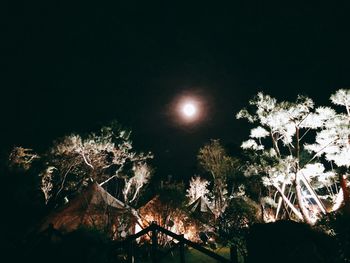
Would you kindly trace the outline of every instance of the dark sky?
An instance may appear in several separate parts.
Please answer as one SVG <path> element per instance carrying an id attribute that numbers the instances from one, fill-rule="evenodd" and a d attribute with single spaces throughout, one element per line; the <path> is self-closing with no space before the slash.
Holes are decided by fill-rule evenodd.
<path id="1" fill-rule="evenodd" d="M 247 105 L 248 100 L 260 90 L 282 99 L 294 99 L 298 93 L 309 95 L 319 104 L 326 104 L 331 93 L 340 88 L 350 87 L 350 66 L 349 7 L 344 0 L 336 3 L 295 5 L 292 0 L 275 6 L 246 0 L 244 4 L 221 4 L 214 1 L 210 4 L 178 4 L 176 0 L 152 4 L 148 2 L 112 1 L 108 4 L 87 2 L 63 4 L 52 1 L 33 2 L 29 1 L 22 2 L 1 3 L 1 99 L 1 149 L 16 145 L 22 145 L 42 149 L 47 148 L 53 139 L 74 132 L 88 132 L 115 119 L 133 130 L 133 140 L 136 148 L 155 153 L 155 165 L 160 175 L 172 174 L 178 178 L 191 176 L 195 171 L 195 156 L 199 148 L 211 138 L 220 138 L 224 144 L 232 149 L 248 136 L 248 126 L 242 121 L 235 120 L 234 115 L 241 108 Z M 176 121 L 171 109 L 177 99 L 186 94 L 202 98 L 205 110 L 205 118 L 194 125 L 185 125 Z"/>

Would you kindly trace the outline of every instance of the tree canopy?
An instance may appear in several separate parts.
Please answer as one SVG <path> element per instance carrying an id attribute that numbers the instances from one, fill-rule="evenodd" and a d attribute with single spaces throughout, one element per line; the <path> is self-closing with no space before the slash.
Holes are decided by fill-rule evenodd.
<path id="1" fill-rule="evenodd" d="M 117 197 L 123 198 L 126 203 L 134 202 L 143 185 L 149 180 L 151 173 L 151 169 L 146 160 L 153 158 L 151 153 L 136 152 L 133 148 L 130 138 L 131 132 L 121 128 L 117 123 L 112 123 L 111 125 L 103 127 L 97 132 L 90 133 L 86 136 L 82 136 L 78 134 L 72 134 L 55 140 L 52 146 L 43 154 L 35 154 L 31 150 L 20 147 L 15 147 L 10 155 L 10 162 L 12 166 L 20 166 L 26 169 L 29 169 L 34 160 L 40 162 L 41 171 L 39 175 L 40 179 L 40 187 L 44 195 L 47 202 L 52 201 L 56 202 L 78 192 L 88 184 L 89 180 L 95 181 L 101 185 L 108 184 L 113 179 L 119 179 L 118 186 L 121 190 L 122 195 Z"/>
<path id="2" fill-rule="evenodd" d="M 243 142 L 241 147 L 255 156 L 247 165 L 245 175 L 249 176 L 259 174 L 264 185 L 270 188 L 270 203 L 274 203 L 275 213 L 271 217 L 278 218 L 282 204 L 289 215 L 293 214 L 298 219 L 311 223 L 315 222 L 321 213 L 326 213 L 325 201 L 335 204 L 341 194 L 339 184 L 336 183 L 337 179 L 335 170 L 328 167 L 337 166 L 349 166 L 349 138 L 350 134 L 349 117 L 349 111 L 350 91 L 340 90 L 330 97 L 333 104 L 345 106 L 348 114 L 340 113 L 329 107 L 319 107 L 315 108 L 313 100 L 304 96 L 298 96 L 295 102 L 278 101 L 271 96 L 260 93 L 249 102 L 251 110 L 244 109 L 239 112 L 236 117 L 246 119 L 251 123 L 257 125 L 251 129 L 249 139 Z M 280 197 L 276 201 L 276 192 Z"/>
<path id="3" fill-rule="evenodd" d="M 206 172 L 210 174 L 213 184 L 212 190 L 214 210 L 218 217 L 225 209 L 227 205 L 228 198 L 228 194 L 227 183 L 229 177 L 233 175 L 235 171 L 238 167 L 237 159 L 232 157 L 227 154 L 224 148 L 220 143 L 219 140 L 211 140 L 209 143 L 200 148 L 199 152 L 197 156 L 200 165 Z"/>

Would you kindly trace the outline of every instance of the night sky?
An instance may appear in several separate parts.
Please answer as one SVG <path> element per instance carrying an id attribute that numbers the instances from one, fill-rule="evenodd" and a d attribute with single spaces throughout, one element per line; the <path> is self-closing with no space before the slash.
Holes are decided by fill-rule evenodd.
<path id="1" fill-rule="evenodd" d="M 210 4 L 179 4 L 175 1 L 164 1 L 160 3 L 121 1 L 112 1 L 108 4 L 87 2 L 63 4 L 52 1 L 18 3 L 13 1 L 0 7 L 1 31 L 1 137 L 1 148 L 6 150 L 14 145 L 21 145 L 40 150 L 48 148 L 53 139 L 74 132 L 82 133 L 92 131 L 113 120 L 117 120 L 123 125 L 132 129 L 134 145 L 138 150 L 151 151 L 155 154 L 154 164 L 160 177 L 172 174 L 176 178 L 187 178 L 196 172 L 196 152 L 212 138 L 219 138 L 232 153 L 249 134 L 247 122 L 235 120 L 235 115 L 259 90 L 281 99 L 292 100 L 300 93 L 310 96 L 319 104 L 328 104 L 329 97 L 337 88 L 350 88 L 350 10 L 347 1 L 296 5 L 291 1 L 277 5 L 268 5 L 263 2 L 244 1 L 245 5 L 235 4 L 222 4 L 214 1 Z M 194 123 L 182 123 L 174 110 L 177 101 L 186 95 L 200 98 L 204 112 L 203 118 Z"/>

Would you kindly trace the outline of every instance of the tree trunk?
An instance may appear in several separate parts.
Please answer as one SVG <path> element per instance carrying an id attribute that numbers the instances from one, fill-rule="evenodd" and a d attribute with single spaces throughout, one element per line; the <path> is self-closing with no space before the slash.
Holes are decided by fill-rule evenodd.
<path id="1" fill-rule="evenodd" d="M 281 208 L 282 202 L 283 201 L 282 197 L 279 197 L 278 204 L 276 211 L 275 219 L 277 220 L 278 218 L 279 212 Z M 283 194 L 284 194 L 286 185 L 286 182 L 284 181 L 282 186 L 282 190 L 281 188 Z"/>
<path id="2" fill-rule="evenodd" d="M 315 192 L 303 174 L 300 175 L 301 180 L 307 188 L 310 193 L 315 200 L 317 205 L 321 211 L 322 213 L 326 214 L 326 210 L 324 205 Z"/>
<path id="3" fill-rule="evenodd" d="M 290 201 L 282 192 L 282 191 L 278 185 L 274 185 L 274 186 L 280 194 L 283 199 L 283 200 L 292 210 L 298 218 L 302 220 L 304 219 L 303 216 Z"/>
<path id="4" fill-rule="evenodd" d="M 305 206 L 303 201 L 303 197 L 302 196 L 300 183 L 298 175 L 296 173 L 295 184 L 297 200 L 298 205 L 302 215 L 304 221 L 308 224 L 312 225 L 313 223 L 309 215 L 308 216 L 308 211 Z"/>
<path id="5" fill-rule="evenodd" d="M 305 206 L 303 201 L 303 197 L 302 195 L 300 181 L 298 173 L 299 172 L 300 154 L 300 146 L 299 131 L 299 127 L 296 127 L 296 147 L 295 145 L 296 153 L 296 160 L 297 158 L 295 173 L 295 178 L 294 185 L 295 183 L 296 194 L 297 198 L 296 199 L 299 206 L 299 208 L 302 214 L 303 218 L 305 222 L 311 225 L 313 224 L 310 217 L 309 216 L 308 211 Z"/>

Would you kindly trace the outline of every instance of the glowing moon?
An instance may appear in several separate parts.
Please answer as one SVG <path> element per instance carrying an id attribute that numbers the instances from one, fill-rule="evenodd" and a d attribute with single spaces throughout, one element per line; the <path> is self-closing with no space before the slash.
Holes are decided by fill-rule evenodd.
<path id="1" fill-rule="evenodd" d="M 196 114 L 197 110 L 197 109 L 193 103 L 185 103 L 182 108 L 182 110 L 183 114 L 187 117 L 192 117 Z"/>
<path id="2" fill-rule="evenodd" d="M 205 117 L 206 111 L 204 100 L 202 97 L 195 94 L 185 93 L 187 94 L 180 95 L 175 99 L 173 103 L 169 105 L 169 110 L 173 114 L 174 120 L 180 126 L 184 125 L 187 127 L 194 127 L 202 121 Z"/>

